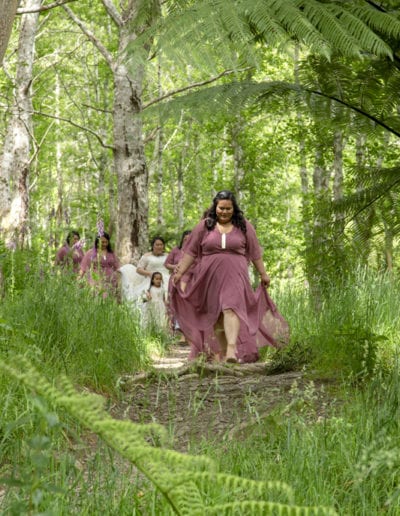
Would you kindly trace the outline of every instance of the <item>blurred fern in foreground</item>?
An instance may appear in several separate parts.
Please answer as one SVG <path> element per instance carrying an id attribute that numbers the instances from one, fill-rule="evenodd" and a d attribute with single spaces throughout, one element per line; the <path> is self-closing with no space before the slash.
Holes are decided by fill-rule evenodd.
<path id="1" fill-rule="evenodd" d="M 322 515 L 335 515 L 334 509 L 322 507 L 301 507 L 295 505 L 291 488 L 282 482 L 255 481 L 237 476 L 219 473 L 213 461 L 203 456 L 194 456 L 183 454 L 167 449 L 163 445 L 166 441 L 166 430 L 157 424 L 142 425 L 123 420 L 115 420 L 103 410 L 103 400 L 100 396 L 78 394 L 66 378 L 60 378 L 58 386 L 51 385 L 30 363 L 25 357 L 19 356 L 10 361 L 0 361 L 1 370 L 37 393 L 58 410 L 64 411 L 77 420 L 83 426 L 95 433 L 107 444 L 131 462 L 156 488 L 162 495 L 172 513 L 183 515 L 233 514 Z M 41 511 L 46 508 L 38 507 Z"/>

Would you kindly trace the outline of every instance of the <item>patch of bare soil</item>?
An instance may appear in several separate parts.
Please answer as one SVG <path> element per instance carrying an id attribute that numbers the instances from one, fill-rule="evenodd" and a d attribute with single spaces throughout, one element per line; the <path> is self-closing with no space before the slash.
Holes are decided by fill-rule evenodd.
<path id="1" fill-rule="evenodd" d="M 173 439 L 172 447 L 181 451 L 187 451 L 189 443 L 203 438 L 214 441 L 223 439 L 242 438 L 249 434 L 278 406 L 301 410 L 305 408 L 315 417 L 324 417 L 330 402 L 327 397 L 323 382 L 309 382 L 301 371 L 293 371 L 280 374 L 271 374 L 269 365 L 265 363 L 227 365 L 196 362 L 187 363 L 189 348 L 176 345 L 171 347 L 167 356 L 155 360 L 153 372 L 123 377 L 120 382 L 124 394 L 121 401 L 110 409 L 114 417 L 142 423 L 155 422 L 163 425 L 168 428 Z"/>

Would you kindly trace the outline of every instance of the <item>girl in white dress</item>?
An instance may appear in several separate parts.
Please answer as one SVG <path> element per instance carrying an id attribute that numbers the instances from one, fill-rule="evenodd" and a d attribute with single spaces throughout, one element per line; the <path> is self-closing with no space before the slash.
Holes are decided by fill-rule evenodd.
<path id="1" fill-rule="evenodd" d="M 143 292 L 148 286 L 148 282 L 154 272 L 158 272 L 162 274 L 163 284 L 168 286 L 169 276 L 169 271 L 164 265 L 167 256 L 165 253 L 165 244 L 162 237 L 155 237 L 151 243 L 151 251 L 144 254 L 140 259 L 136 267 L 131 264 L 126 264 L 119 269 L 121 274 L 122 292 L 123 300 L 132 303 L 137 306 L 141 301 L 141 296 Z"/>
<path id="2" fill-rule="evenodd" d="M 158 331 L 167 330 L 167 318 L 165 300 L 165 292 L 162 275 L 160 272 L 154 272 L 151 277 L 149 289 L 143 294 L 142 323 L 144 328 L 153 328 Z"/>

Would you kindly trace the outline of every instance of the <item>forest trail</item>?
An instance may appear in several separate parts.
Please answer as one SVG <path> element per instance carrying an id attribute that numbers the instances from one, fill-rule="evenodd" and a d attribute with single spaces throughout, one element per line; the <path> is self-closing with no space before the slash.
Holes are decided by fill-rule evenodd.
<path id="1" fill-rule="evenodd" d="M 199 444 L 202 438 L 212 441 L 227 442 L 235 438 L 243 438 L 258 432 L 266 426 L 258 424 L 263 421 L 273 426 L 282 421 L 286 410 L 305 410 L 313 417 L 323 417 L 329 404 L 323 383 L 315 380 L 311 382 L 302 371 L 292 371 L 279 374 L 269 374 L 269 363 L 241 364 L 225 366 L 221 364 L 209 364 L 201 362 L 186 363 L 190 348 L 173 344 L 165 356 L 154 359 L 154 369 L 149 373 L 141 373 L 121 378 L 120 386 L 123 392 L 122 401 L 110 409 L 114 417 L 142 423 L 155 422 L 165 426 L 171 436 L 171 447 L 180 451 L 188 451 L 192 442 Z"/>

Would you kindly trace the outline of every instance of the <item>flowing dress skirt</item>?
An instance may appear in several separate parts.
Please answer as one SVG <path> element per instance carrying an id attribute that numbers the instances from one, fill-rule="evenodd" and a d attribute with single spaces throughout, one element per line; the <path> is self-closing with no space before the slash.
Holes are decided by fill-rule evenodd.
<path id="1" fill-rule="evenodd" d="M 240 362 L 254 362 L 259 358 L 258 348 L 268 345 L 275 347 L 280 347 L 286 344 L 288 340 L 289 331 L 287 322 L 279 313 L 264 287 L 260 285 L 255 291 L 251 288 L 248 269 L 248 261 L 245 256 L 236 253 L 224 252 L 219 252 L 214 254 L 204 255 L 195 269 L 191 280 L 184 293 L 178 284 L 171 290 L 170 301 L 172 309 L 180 323 L 182 330 L 191 343 L 191 353 L 189 358 L 193 359 L 200 353 L 204 353 L 209 356 L 219 352 L 219 346 L 214 333 L 214 326 L 223 310 L 232 309 L 240 319 L 240 331 L 237 347 L 237 357 Z"/>

